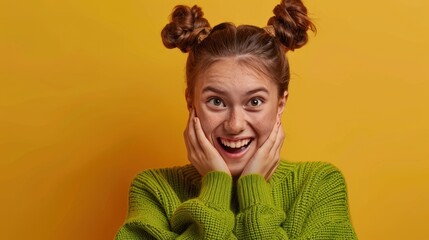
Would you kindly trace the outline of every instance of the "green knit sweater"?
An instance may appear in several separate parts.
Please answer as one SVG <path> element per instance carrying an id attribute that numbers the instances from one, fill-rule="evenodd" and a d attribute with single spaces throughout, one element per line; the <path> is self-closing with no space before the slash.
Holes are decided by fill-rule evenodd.
<path id="1" fill-rule="evenodd" d="M 202 178 L 193 166 L 189 165 L 181 167 L 153 170 L 147 170 L 139 174 L 132 183 L 129 198 L 129 211 L 125 224 L 117 231 L 116 239 L 252 239 L 358 239 L 350 222 L 345 181 L 341 173 L 333 165 L 318 162 L 292 163 L 282 161 L 268 183 L 261 175 L 249 175 L 239 178 L 235 184 L 230 175 L 223 172 L 211 172 Z"/>

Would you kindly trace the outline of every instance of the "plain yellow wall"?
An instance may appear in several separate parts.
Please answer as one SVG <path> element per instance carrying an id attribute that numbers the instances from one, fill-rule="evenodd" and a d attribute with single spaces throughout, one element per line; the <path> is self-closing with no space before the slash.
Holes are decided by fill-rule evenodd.
<path id="1" fill-rule="evenodd" d="M 187 164 L 182 134 L 187 116 L 184 98 L 184 67 L 186 55 L 177 50 L 166 50 L 161 43 L 160 31 L 166 23 L 172 8 L 179 3 L 201 5 L 212 25 L 225 21 L 263 26 L 271 15 L 271 10 L 278 1 L 239 0 L 235 1 L 126 1 L 43 0 L 39 1 L 3 0 L 0 4 L 0 184 L 1 239 L 112 239 L 126 215 L 128 188 L 133 177 L 142 169 Z M 292 74 L 289 102 L 283 119 L 287 138 L 281 156 L 294 161 L 329 161 L 338 166 L 345 175 L 348 185 L 352 220 L 360 239 L 425 239 L 429 209 L 429 74 L 429 20 L 428 16 L 429 2 L 425 0 L 355 1 L 329 0 L 306 2 L 319 31 L 305 47 L 289 54 Z"/>

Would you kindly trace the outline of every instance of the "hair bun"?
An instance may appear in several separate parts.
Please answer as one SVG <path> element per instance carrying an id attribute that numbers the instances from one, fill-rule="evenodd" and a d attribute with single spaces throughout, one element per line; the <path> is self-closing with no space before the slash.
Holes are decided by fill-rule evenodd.
<path id="1" fill-rule="evenodd" d="M 307 10 L 301 0 L 282 0 L 280 4 L 279 4 L 274 8 L 273 12 L 275 16 L 271 17 L 268 21 L 268 25 L 272 25 L 275 30 L 276 36 L 288 50 L 293 50 L 301 47 L 305 45 L 308 40 L 308 36 L 307 32 L 309 29 L 315 32 L 316 28 L 307 15 Z"/>
<path id="2" fill-rule="evenodd" d="M 210 26 L 207 20 L 203 17 L 203 13 L 200 7 L 195 5 L 191 8 L 183 5 L 179 5 L 174 8 L 170 21 L 163 29 L 161 33 L 162 40 L 164 45 L 169 49 L 178 47 L 182 52 L 188 52 L 192 47 L 200 42 L 205 36 L 209 34 Z"/>

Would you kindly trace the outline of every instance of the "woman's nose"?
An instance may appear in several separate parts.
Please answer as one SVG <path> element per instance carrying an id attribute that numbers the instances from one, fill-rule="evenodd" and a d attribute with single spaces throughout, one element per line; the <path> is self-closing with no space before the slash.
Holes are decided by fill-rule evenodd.
<path id="1" fill-rule="evenodd" d="M 245 117 L 244 113 L 239 109 L 231 109 L 227 119 L 226 119 L 224 123 L 224 127 L 227 133 L 232 134 L 238 134 L 242 132 L 245 128 L 246 124 Z"/>

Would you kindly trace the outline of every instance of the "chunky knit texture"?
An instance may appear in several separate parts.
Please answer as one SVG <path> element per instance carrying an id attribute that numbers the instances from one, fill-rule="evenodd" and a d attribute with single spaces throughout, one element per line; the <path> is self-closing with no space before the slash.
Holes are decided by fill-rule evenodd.
<path id="1" fill-rule="evenodd" d="M 357 239 L 350 221 L 345 181 L 341 173 L 331 164 L 317 162 L 293 163 L 282 161 L 268 183 L 261 175 L 249 175 L 239 178 L 235 184 L 228 174 L 221 172 L 211 172 L 202 178 L 193 166 L 189 165 L 173 168 L 153 170 L 147 170 L 139 174 L 133 182 L 130 191 L 128 216 L 125 223 L 118 231 L 116 239 L 244 239 Z"/>

